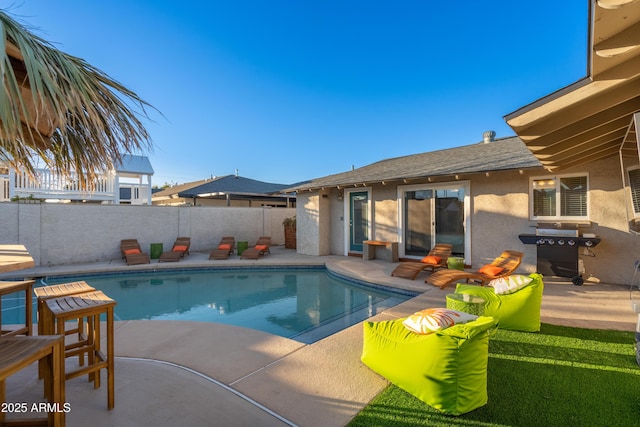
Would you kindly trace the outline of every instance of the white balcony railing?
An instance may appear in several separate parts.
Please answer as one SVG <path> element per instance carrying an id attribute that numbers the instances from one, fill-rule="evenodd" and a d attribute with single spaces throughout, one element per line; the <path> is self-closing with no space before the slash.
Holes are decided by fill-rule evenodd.
<path id="1" fill-rule="evenodd" d="M 8 201 L 14 198 L 29 198 L 80 201 L 91 201 L 117 204 L 121 203 L 138 205 L 151 204 L 151 178 L 153 171 L 146 157 L 138 156 L 125 156 L 124 164 L 112 171 L 108 171 L 92 179 L 81 178 L 75 173 L 68 175 L 59 175 L 48 169 L 35 169 L 33 176 L 22 170 L 16 171 L 0 162 L 0 201 Z"/>
<path id="2" fill-rule="evenodd" d="M 11 196 L 43 198 L 48 199 L 115 200 L 115 176 L 112 174 L 106 174 L 93 180 L 81 179 L 75 174 L 68 176 L 58 175 L 47 169 L 37 169 L 34 177 L 29 176 L 25 171 L 12 172 L 9 177 L 10 181 L 9 185 L 13 184 L 13 188 L 11 192 Z"/>

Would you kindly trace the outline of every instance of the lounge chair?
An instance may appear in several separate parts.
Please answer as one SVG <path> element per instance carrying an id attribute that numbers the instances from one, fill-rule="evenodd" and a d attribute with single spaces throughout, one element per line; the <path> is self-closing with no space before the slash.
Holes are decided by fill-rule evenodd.
<path id="1" fill-rule="evenodd" d="M 120 246 L 122 258 L 128 265 L 145 264 L 150 263 L 150 259 L 149 254 L 142 252 L 141 248 L 137 240 L 138 239 L 123 239 Z"/>
<path id="2" fill-rule="evenodd" d="M 186 255 L 190 254 L 190 237 L 178 237 L 174 243 L 171 251 L 163 252 L 160 256 L 158 260 L 160 262 L 177 262 Z"/>
<path id="3" fill-rule="evenodd" d="M 266 255 L 264 254 L 270 253 L 271 238 L 267 236 L 263 236 L 258 239 L 255 246 L 251 248 L 249 248 L 242 252 L 241 259 L 257 259 L 261 256 Z"/>
<path id="4" fill-rule="evenodd" d="M 433 273 L 437 269 L 446 267 L 448 258 L 452 253 L 452 244 L 437 243 L 421 261 L 414 261 L 402 262 L 395 268 L 391 274 L 391 276 L 404 278 L 414 280 L 420 272 L 430 268 Z"/>
<path id="5" fill-rule="evenodd" d="M 425 283 L 430 283 L 443 289 L 453 283 L 464 280 L 468 283 L 471 280 L 477 282 L 484 286 L 489 282 L 497 278 L 509 276 L 515 271 L 522 261 L 523 253 L 518 251 L 507 250 L 492 262 L 475 271 L 445 270 L 440 270 L 435 272 L 425 279 Z"/>
<path id="6" fill-rule="evenodd" d="M 235 237 L 222 237 L 219 244 L 218 244 L 217 248 L 213 249 L 210 253 L 209 259 L 228 259 L 233 253 L 233 249 L 235 245 Z"/>
<path id="7" fill-rule="evenodd" d="M 270 253 L 271 240 L 271 236 L 260 236 L 256 243 L 256 246 L 267 246 L 265 252 L 266 253 Z"/>

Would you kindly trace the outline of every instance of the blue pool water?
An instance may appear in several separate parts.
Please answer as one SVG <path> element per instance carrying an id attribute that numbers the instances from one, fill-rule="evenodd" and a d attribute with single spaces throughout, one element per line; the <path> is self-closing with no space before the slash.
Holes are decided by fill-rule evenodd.
<path id="1" fill-rule="evenodd" d="M 350 281 L 331 274 L 323 269 L 242 269 L 228 270 L 222 269 L 199 271 L 189 270 L 76 277 L 69 277 L 47 280 L 47 285 L 79 280 L 84 280 L 117 301 L 115 316 L 117 320 L 157 319 L 214 322 L 246 327 L 297 340 L 306 343 L 311 343 L 368 318 L 413 296 L 400 294 Z M 3 314 L 3 323 L 7 323 Z"/>

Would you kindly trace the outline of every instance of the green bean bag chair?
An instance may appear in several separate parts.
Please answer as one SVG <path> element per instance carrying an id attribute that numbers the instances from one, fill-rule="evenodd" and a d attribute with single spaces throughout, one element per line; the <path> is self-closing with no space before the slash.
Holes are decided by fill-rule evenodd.
<path id="1" fill-rule="evenodd" d="M 541 274 L 533 273 L 528 276 L 532 281 L 524 287 L 509 294 L 495 294 L 493 287 L 464 284 L 458 284 L 454 293 L 475 295 L 481 297 L 486 301 L 485 306 L 484 315 L 493 317 L 498 320 L 498 328 L 512 330 L 530 332 L 536 332 L 540 330 L 540 311 L 544 286 Z"/>
<path id="2" fill-rule="evenodd" d="M 493 330 L 496 322 L 492 317 L 480 317 L 466 324 L 457 324 L 441 331 L 423 335 L 408 330 L 402 323 L 405 319 L 376 322 L 364 322 L 364 341 L 361 359 L 364 364 L 396 385 L 438 410 L 453 415 L 461 415 L 487 404 L 487 371 L 489 331 Z"/>

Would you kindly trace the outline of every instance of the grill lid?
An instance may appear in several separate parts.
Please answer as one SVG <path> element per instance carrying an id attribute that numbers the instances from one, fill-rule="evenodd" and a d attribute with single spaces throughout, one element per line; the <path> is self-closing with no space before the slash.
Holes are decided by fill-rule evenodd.
<path id="1" fill-rule="evenodd" d="M 536 236 L 551 236 L 574 237 L 579 237 L 579 232 L 576 228 L 575 230 L 571 229 L 563 229 L 540 228 L 536 229 Z"/>

